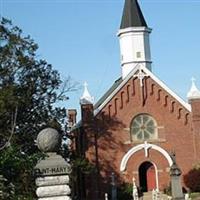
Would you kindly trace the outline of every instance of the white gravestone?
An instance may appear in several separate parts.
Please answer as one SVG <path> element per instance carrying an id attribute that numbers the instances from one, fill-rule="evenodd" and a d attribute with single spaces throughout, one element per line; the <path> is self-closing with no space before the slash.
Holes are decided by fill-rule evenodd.
<path id="1" fill-rule="evenodd" d="M 133 176 L 133 190 L 132 194 L 133 196 L 133 200 L 138 200 L 139 199 L 138 196 L 138 192 L 137 187 L 135 182 L 135 178 Z"/>

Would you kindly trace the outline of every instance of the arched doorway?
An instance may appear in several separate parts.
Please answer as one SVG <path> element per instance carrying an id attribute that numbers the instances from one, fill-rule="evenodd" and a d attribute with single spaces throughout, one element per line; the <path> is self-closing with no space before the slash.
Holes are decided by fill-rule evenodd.
<path id="1" fill-rule="evenodd" d="M 173 162 L 172 159 L 167 151 L 160 147 L 154 144 L 150 144 L 145 141 L 144 144 L 140 144 L 131 148 L 123 157 L 120 166 L 120 171 L 123 172 L 126 170 L 127 164 L 131 156 L 132 156 L 139 151 L 144 150 L 144 156 L 147 157 L 148 157 L 149 149 L 152 149 L 157 151 L 163 155 L 166 159 L 168 162 L 169 166 L 172 166 Z M 156 183 L 154 189 L 159 189 L 159 185 L 158 174 L 157 166 L 155 164 L 151 163 L 153 165 L 155 172 L 155 174 L 154 179 Z M 146 178 L 145 179 L 147 184 L 147 178 L 145 175 Z M 146 185 L 146 189 L 150 190 Z M 144 167 L 143 167 L 144 170 L 146 168 Z M 142 162 L 141 166 L 143 164 Z M 145 166 L 145 164 L 143 165 Z M 148 176 L 150 176 L 149 174 Z"/>
<path id="2" fill-rule="evenodd" d="M 139 178 L 140 186 L 143 192 L 152 191 L 154 189 L 156 189 L 156 171 L 154 166 L 151 162 L 145 161 L 147 162 L 144 162 L 140 165 L 139 170 Z"/>
<path id="3" fill-rule="evenodd" d="M 123 172 L 126 170 L 127 163 L 130 157 L 136 153 L 137 152 L 143 149 L 144 149 L 145 153 L 145 157 L 148 157 L 148 149 L 153 149 L 161 153 L 167 160 L 169 164 L 169 166 L 172 166 L 173 162 L 171 157 L 170 156 L 167 151 L 160 147 L 156 145 L 152 144 L 150 144 L 145 141 L 144 144 L 140 144 L 131 148 L 124 156 L 122 159 L 120 166 L 120 171 Z"/>

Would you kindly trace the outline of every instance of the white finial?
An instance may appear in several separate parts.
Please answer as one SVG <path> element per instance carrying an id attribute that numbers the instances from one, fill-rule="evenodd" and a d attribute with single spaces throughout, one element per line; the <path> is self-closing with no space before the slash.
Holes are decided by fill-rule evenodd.
<path id="1" fill-rule="evenodd" d="M 87 88 L 88 85 L 86 81 L 84 84 L 84 91 L 82 97 L 80 99 L 80 104 L 93 104 L 94 102 L 94 97 L 91 96 L 88 90 L 88 86 Z"/>
<path id="2" fill-rule="evenodd" d="M 188 100 L 196 99 L 200 99 L 200 92 L 196 86 L 195 82 L 195 78 L 193 76 L 191 80 L 192 81 L 192 85 L 190 90 L 187 95 Z"/>

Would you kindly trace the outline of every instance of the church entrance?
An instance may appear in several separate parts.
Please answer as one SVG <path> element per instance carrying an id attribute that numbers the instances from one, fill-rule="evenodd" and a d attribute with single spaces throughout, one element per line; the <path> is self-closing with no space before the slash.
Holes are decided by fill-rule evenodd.
<path id="1" fill-rule="evenodd" d="M 150 162 L 146 161 L 147 162 L 144 162 L 140 165 L 139 170 L 139 178 L 140 186 L 143 192 L 153 191 L 151 190 L 156 189 L 156 174 L 154 165 Z"/>

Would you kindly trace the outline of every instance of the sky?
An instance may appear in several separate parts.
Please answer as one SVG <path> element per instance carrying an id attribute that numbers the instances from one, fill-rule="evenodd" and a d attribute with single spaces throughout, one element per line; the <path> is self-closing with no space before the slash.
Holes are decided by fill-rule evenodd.
<path id="1" fill-rule="evenodd" d="M 48 63 L 52 64 L 55 69 L 59 71 L 63 79 L 69 76 L 81 85 L 87 80 L 90 93 L 97 101 L 112 84 L 117 79 L 121 76 L 119 41 L 116 35 L 119 28 L 124 4 L 124 0 L 0 0 L 0 15 L 12 20 L 13 24 L 19 26 L 23 31 L 23 35 L 30 35 L 39 46 L 38 54 L 37 58 L 46 59 Z M 147 23 L 149 27 L 153 29 L 150 38 L 153 73 L 158 77 L 171 89 L 186 101 L 186 97 L 191 85 L 191 78 L 196 77 L 196 85 L 200 87 L 200 0 L 140 0 L 139 2 Z M 73 108 L 80 110 L 79 99 L 83 92 L 83 87 L 75 92 L 69 93 L 69 100 L 60 104 L 68 109 Z"/>

